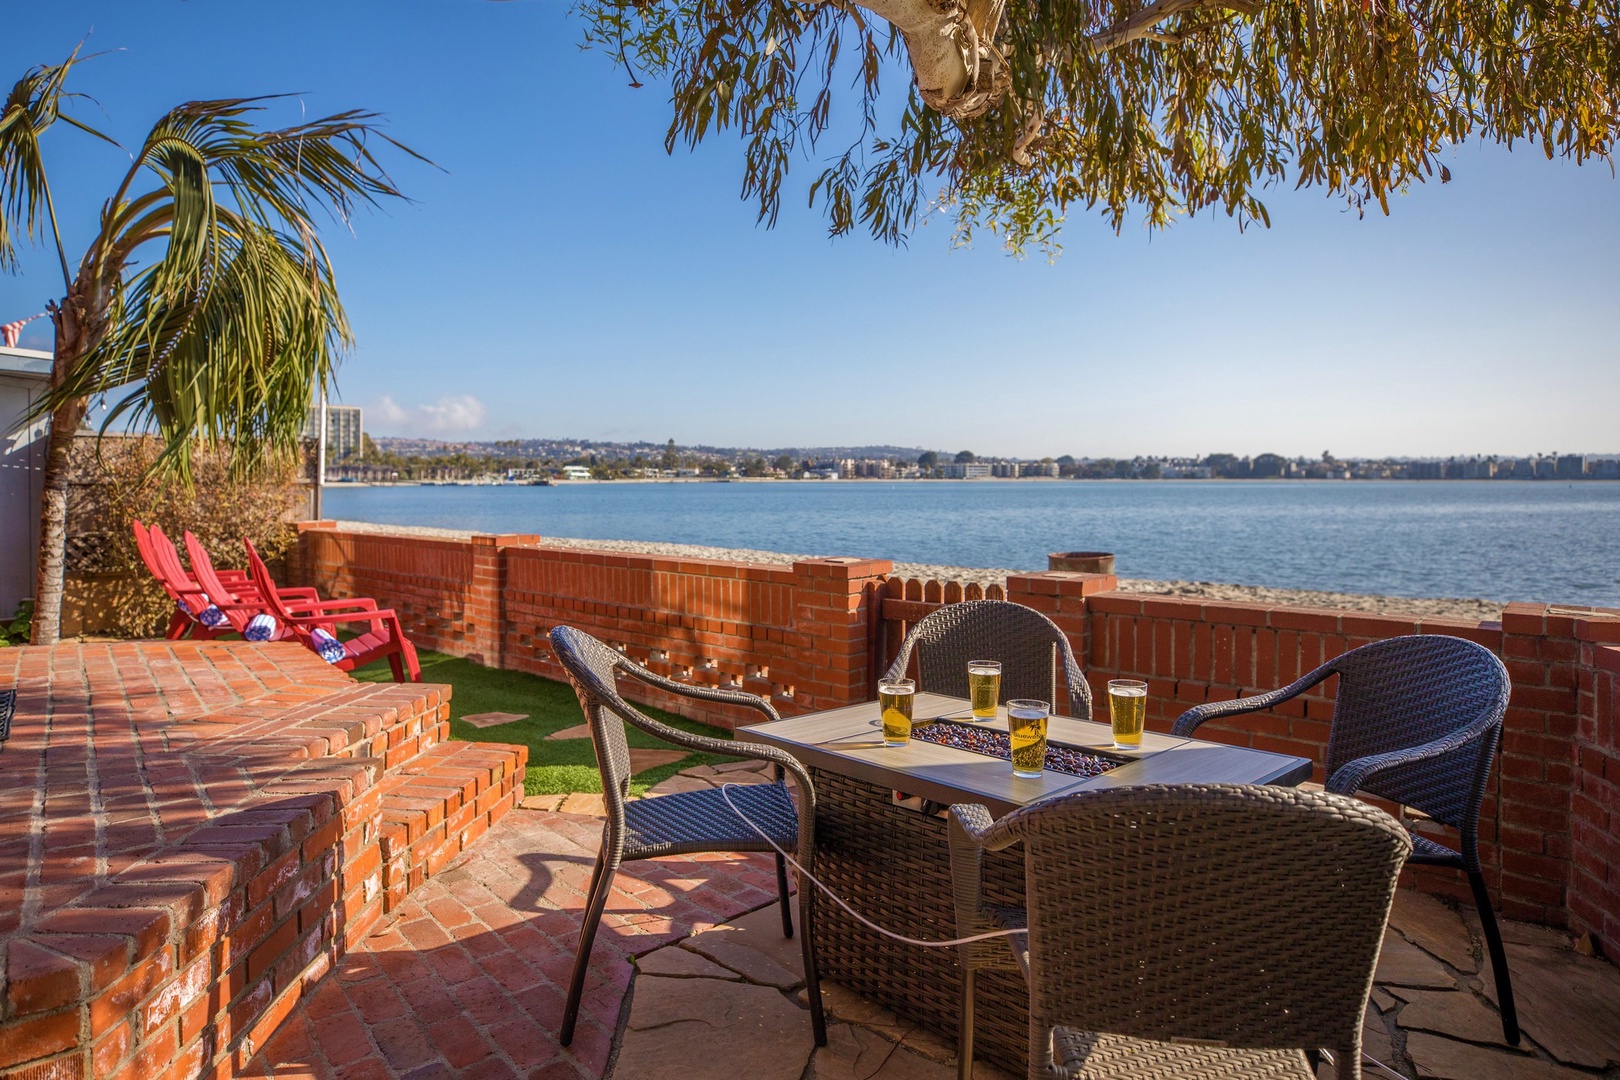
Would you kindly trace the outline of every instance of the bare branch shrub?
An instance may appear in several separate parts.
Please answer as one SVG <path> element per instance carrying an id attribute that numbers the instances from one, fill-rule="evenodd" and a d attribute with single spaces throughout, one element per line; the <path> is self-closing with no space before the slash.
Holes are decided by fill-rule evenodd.
<path id="1" fill-rule="evenodd" d="M 296 480 L 300 471 L 296 460 L 269 462 L 248 478 L 233 478 L 229 447 L 200 447 L 195 451 L 192 487 L 151 472 L 165 446 L 155 438 L 109 436 L 99 441 L 86 435 L 75 442 L 69 520 L 68 575 L 94 580 L 104 631 L 132 638 L 160 635 L 172 604 L 140 559 L 131 528 L 132 519 L 161 526 L 186 557 L 181 539 L 187 529 L 199 537 L 218 567 L 242 568 L 247 562 L 242 537 L 249 537 L 274 570 L 297 537 L 293 524 L 305 507 L 305 493 Z"/>

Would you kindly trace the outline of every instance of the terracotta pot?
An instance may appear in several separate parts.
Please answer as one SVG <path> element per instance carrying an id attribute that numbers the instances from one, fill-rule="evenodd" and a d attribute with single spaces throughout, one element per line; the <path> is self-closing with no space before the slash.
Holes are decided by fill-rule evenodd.
<path id="1" fill-rule="evenodd" d="M 1088 551 L 1074 551 L 1070 552 L 1053 552 L 1048 555 L 1049 571 L 1059 571 L 1108 574 L 1114 573 L 1115 555 L 1111 553 Z"/>

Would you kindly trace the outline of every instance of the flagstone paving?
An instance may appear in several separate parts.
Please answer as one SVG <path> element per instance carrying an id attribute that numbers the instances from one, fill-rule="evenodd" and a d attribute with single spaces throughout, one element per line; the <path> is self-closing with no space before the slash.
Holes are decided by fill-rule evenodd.
<path id="1" fill-rule="evenodd" d="M 566 1050 L 555 1042 L 590 869 L 600 834 L 600 796 L 532 796 L 458 862 L 410 896 L 397 921 L 367 940 L 280 1031 L 254 1065 L 259 1076 L 427 1080 L 438 1077 L 600 1078 L 646 1080 L 727 1075 L 756 1080 L 952 1080 L 954 1047 L 836 985 L 824 985 L 830 1044 L 812 1053 L 797 939 L 783 939 L 771 863 L 763 857 L 711 856 L 647 861 L 620 875 L 600 931 L 575 1044 Z M 1525 1040 L 1519 1049 L 1505 1046 L 1475 914 L 1420 894 L 1399 893 L 1366 1020 L 1365 1052 L 1413 1080 L 1569 1080 L 1620 1075 L 1620 973 L 1606 961 L 1578 954 L 1560 932 L 1510 922 L 1504 925 Z M 722 767 L 694 769 L 663 782 L 654 792 L 764 779 L 760 773 Z M 1006 1074 L 979 1062 L 980 1080 L 1004 1080 Z"/>
<path id="2" fill-rule="evenodd" d="M 525 713 L 521 714 L 517 713 L 495 711 L 463 715 L 460 719 L 480 729 L 514 723 L 528 718 L 529 714 Z"/>

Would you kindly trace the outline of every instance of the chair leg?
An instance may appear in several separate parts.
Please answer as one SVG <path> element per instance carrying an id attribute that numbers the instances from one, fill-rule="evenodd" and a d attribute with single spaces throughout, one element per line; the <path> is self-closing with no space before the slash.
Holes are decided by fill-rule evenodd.
<path id="1" fill-rule="evenodd" d="M 813 918 L 810 891 L 806 882 L 801 882 L 799 893 L 801 954 L 806 983 L 806 992 L 811 1014 L 814 1045 L 820 1047 L 827 1045 L 826 1023 L 819 979 L 819 971 L 813 947 Z"/>
<path id="2" fill-rule="evenodd" d="M 959 1026 L 959 1038 L 957 1051 L 958 1061 L 957 1080 L 971 1080 L 973 1069 L 974 1041 L 975 968 L 963 965 L 962 996 Z"/>
<path id="3" fill-rule="evenodd" d="M 775 857 L 780 911 L 784 937 L 790 939 L 794 936 L 790 903 L 788 879 L 785 858 L 778 853 Z"/>
<path id="4" fill-rule="evenodd" d="M 1520 1045 L 1520 1033 L 1505 952 L 1485 881 L 1480 873 L 1471 871 L 1468 875 L 1492 965 L 1505 1040 L 1511 1045 Z"/>
<path id="5" fill-rule="evenodd" d="M 599 855 L 593 873 L 564 1015 L 559 1036 L 560 1045 L 569 1046 L 573 1036 L 595 935 L 612 885 L 614 870 L 606 867 L 604 859 Z"/>
<path id="6" fill-rule="evenodd" d="M 396 683 L 402 683 L 406 681 L 404 668 L 400 652 L 389 653 L 388 659 Z"/>

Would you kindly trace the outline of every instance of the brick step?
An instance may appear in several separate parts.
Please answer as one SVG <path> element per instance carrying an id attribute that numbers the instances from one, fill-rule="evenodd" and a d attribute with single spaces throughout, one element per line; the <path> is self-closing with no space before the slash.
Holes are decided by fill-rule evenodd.
<path id="1" fill-rule="evenodd" d="M 382 800 L 379 836 L 383 875 L 383 913 L 394 912 L 406 896 L 479 838 L 486 830 L 523 799 L 523 776 L 528 747 L 506 744 L 457 742 L 439 742 L 422 751 L 381 782 Z"/>

